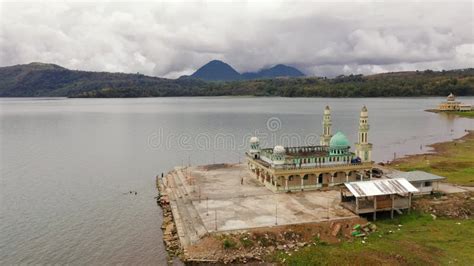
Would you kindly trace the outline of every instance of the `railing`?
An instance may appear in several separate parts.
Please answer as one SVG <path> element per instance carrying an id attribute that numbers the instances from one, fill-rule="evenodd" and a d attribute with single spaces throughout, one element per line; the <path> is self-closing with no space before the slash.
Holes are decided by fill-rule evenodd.
<path id="1" fill-rule="evenodd" d="M 369 165 L 372 163 L 344 163 L 342 164 L 322 164 L 314 166 L 287 166 L 283 165 L 283 166 L 274 167 L 275 170 L 287 170 L 306 169 L 310 169 L 329 168 L 339 167 L 348 166 L 360 166 Z"/>

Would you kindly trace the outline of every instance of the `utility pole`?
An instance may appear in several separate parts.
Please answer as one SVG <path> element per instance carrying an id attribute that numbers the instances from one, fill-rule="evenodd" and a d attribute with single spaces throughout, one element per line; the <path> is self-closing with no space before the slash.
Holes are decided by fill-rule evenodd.
<path id="1" fill-rule="evenodd" d="M 327 198 L 327 217 L 328 221 L 329 219 L 330 215 L 329 217 L 330 205 L 330 200 L 331 199 Z"/>
<path id="2" fill-rule="evenodd" d="M 208 197 L 206 197 L 206 216 L 209 216 L 208 207 Z"/>
<path id="3" fill-rule="evenodd" d="M 217 210 L 215 210 L 215 231 L 217 231 Z"/>
<path id="4" fill-rule="evenodd" d="M 278 219 L 277 221 L 278 217 L 278 211 L 277 213 L 278 209 L 277 208 L 278 204 L 276 202 L 275 209 L 275 225 L 278 225 Z"/>

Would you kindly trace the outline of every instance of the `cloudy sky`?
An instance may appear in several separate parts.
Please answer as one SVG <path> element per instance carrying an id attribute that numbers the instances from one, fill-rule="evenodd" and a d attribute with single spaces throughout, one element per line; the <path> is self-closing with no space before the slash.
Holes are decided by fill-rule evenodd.
<path id="1" fill-rule="evenodd" d="M 395 1 L 375 2 L 310 2 L 306 1 L 290 2 L 286 1 L 238 2 L 208 2 L 204 1 L 183 3 L 149 2 L 134 3 L 104 2 L 99 3 L 58 1 L 54 2 L 27 2 L 15 3 L 2 1 L 0 5 L 0 66 L 28 63 L 32 61 L 54 63 L 72 69 L 120 72 L 138 72 L 149 75 L 172 78 L 191 73 L 210 60 L 219 59 L 229 63 L 239 72 L 252 71 L 280 63 L 296 66 L 308 75 L 331 76 L 342 74 L 359 73 L 367 74 L 390 71 L 436 69 L 435 70 L 474 67 L 474 34 L 473 5 L 472 1 L 460 2 L 399 2 Z"/>

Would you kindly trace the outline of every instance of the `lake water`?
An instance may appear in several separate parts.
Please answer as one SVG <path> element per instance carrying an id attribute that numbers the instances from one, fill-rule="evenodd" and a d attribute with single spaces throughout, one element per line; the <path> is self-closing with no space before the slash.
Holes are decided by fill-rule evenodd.
<path id="1" fill-rule="evenodd" d="M 437 105 L 444 98 L 358 98 L 354 99 L 310 98 L 224 98 L 152 98 L 130 99 L 30 99 L 6 98 L 0 99 L 1 192 L 0 197 L 0 265 L 24 263 L 87 264 L 166 264 L 166 255 L 161 239 L 161 211 L 156 204 L 155 176 L 181 164 L 206 164 L 214 162 L 235 162 L 242 160 L 248 138 L 254 134 L 259 136 L 264 147 L 278 144 L 310 144 L 318 141 L 317 137 L 320 133 L 323 108 L 327 104 L 332 107 L 333 131 L 342 130 L 352 143 L 356 141 L 359 112 L 364 103 L 368 106 L 370 126 L 369 141 L 374 144 L 373 156 L 376 161 L 391 160 L 396 155 L 425 152 L 424 145 L 463 136 L 465 129 L 474 129 L 473 120 L 422 111 Z M 467 103 L 474 103 L 473 96 L 459 99 Z M 137 191 L 137 195 L 130 195 L 128 191 Z"/>

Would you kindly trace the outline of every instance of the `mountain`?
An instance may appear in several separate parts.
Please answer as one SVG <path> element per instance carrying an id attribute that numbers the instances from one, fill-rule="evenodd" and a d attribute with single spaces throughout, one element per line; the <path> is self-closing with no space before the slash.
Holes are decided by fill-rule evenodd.
<path id="1" fill-rule="evenodd" d="M 251 72 L 243 73 L 242 75 L 244 79 L 256 79 L 267 78 L 288 77 L 302 77 L 306 75 L 294 67 L 287 66 L 282 64 L 279 64 L 275 66 L 267 69 L 263 69 L 255 73 L 256 72 Z"/>
<path id="2" fill-rule="evenodd" d="M 242 80 L 259 79 L 266 78 L 289 77 L 299 77 L 306 76 L 302 72 L 295 68 L 281 64 L 272 67 L 267 69 L 263 69 L 257 72 L 248 72 L 241 74 L 234 69 L 228 64 L 224 62 L 218 60 L 214 60 L 209 62 L 200 68 L 194 73 L 189 77 L 210 81 L 229 81 Z"/>
<path id="3" fill-rule="evenodd" d="M 237 80 L 241 79 L 240 73 L 235 70 L 229 65 L 221 61 L 217 60 L 212 60 L 200 68 L 195 72 L 190 77 L 211 81 L 222 81 Z"/>
<path id="4" fill-rule="evenodd" d="M 191 90 L 205 85 L 204 81 L 194 79 L 174 80 L 147 76 L 140 74 L 133 74 L 83 71 L 70 70 L 54 64 L 36 63 L 29 64 L 0 67 L 0 97 L 26 97 L 49 96 L 70 96 L 81 95 L 86 96 L 91 93 L 92 96 L 99 97 L 103 94 L 109 97 L 136 97 L 143 95 L 166 96 L 180 94 L 192 94 Z"/>

